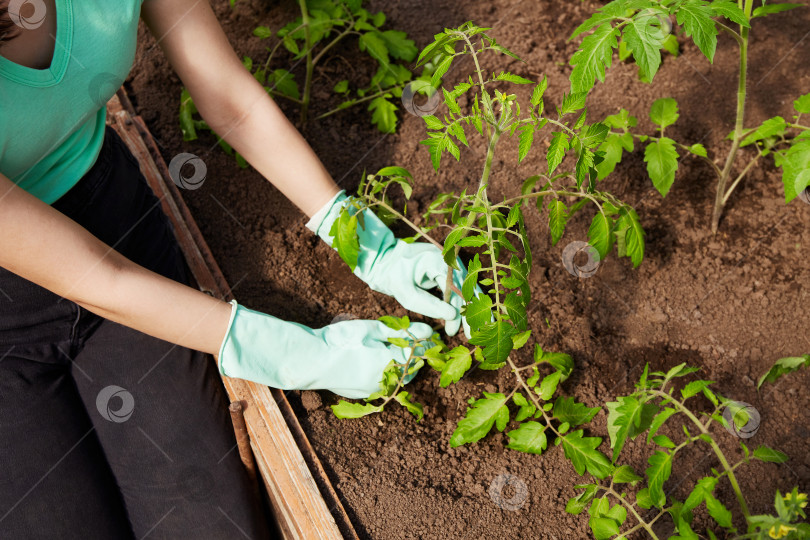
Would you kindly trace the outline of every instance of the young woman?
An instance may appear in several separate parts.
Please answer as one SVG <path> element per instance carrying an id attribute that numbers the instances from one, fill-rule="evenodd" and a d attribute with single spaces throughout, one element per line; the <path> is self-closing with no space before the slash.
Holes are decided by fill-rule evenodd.
<path id="1" fill-rule="evenodd" d="M 169 224 L 126 147 L 105 122 L 104 104 L 113 93 L 109 81 L 124 81 L 134 59 L 138 18 L 143 17 L 209 125 L 310 218 L 308 228 L 326 240 L 346 197 L 300 135 L 236 57 L 206 0 L 0 0 L 0 538 L 262 538 L 268 531 L 238 458 L 217 368 L 224 374 L 287 389 L 328 389 L 348 397 L 365 397 L 375 390 L 385 365 L 403 352 L 386 344 L 396 333 L 374 321 L 346 321 L 315 330 L 213 298 L 188 286 L 185 267 Z M 378 291 L 394 296 L 404 307 L 426 316 L 445 319 L 447 332 L 455 333 L 462 323 L 458 296 L 448 305 L 425 290 L 442 285 L 447 268 L 434 246 L 399 242 L 379 220 L 366 214 L 356 275 Z M 421 340 L 432 335 L 428 325 L 414 323 L 409 332 Z"/>

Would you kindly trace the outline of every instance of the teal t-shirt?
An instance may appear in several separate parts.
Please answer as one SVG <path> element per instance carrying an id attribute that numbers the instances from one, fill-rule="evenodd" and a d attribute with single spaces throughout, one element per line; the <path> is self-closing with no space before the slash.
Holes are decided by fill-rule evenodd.
<path id="1" fill-rule="evenodd" d="M 0 56 L 0 172 L 22 188 L 48 204 L 55 202 L 80 180 L 96 161 L 104 139 L 106 103 L 125 79 L 133 64 L 136 47 L 137 29 L 142 0 L 56 0 L 56 30 L 54 54 L 50 68 L 41 70 L 22 66 Z"/>

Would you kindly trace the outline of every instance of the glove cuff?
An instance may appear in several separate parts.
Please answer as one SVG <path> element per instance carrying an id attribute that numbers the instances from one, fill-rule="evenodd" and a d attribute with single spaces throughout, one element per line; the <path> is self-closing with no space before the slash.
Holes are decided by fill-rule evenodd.
<path id="1" fill-rule="evenodd" d="M 221 374 L 227 376 L 224 370 L 224 356 L 226 345 L 230 336 L 237 311 L 238 306 L 237 301 L 234 299 L 229 302 L 232 306 L 231 313 L 225 335 L 219 349 L 217 357 L 219 363 L 218 367 Z"/>
<path id="2" fill-rule="evenodd" d="M 322 238 L 331 245 L 331 237 L 329 233 L 332 225 L 339 215 L 340 211 L 343 206 L 343 203 L 347 198 L 345 190 L 341 190 L 320 209 L 314 214 L 306 224 L 306 228 Z"/>

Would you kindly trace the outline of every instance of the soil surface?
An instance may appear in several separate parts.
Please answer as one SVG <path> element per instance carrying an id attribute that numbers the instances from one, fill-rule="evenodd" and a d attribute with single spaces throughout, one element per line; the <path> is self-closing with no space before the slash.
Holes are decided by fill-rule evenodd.
<path id="1" fill-rule="evenodd" d="M 714 380 L 721 394 L 753 405 L 761 415 L 760 429 L 747 445 L 767 444 L 792 456 L 785 465 L 753 463 L 738 474 L 752 513 L 771 512 L 775 490 L 810 489 L 810 458 L 807 451 L 810 372 L 796 374 L 757 392 L 754 381 L 778 358 L 810 352 L 807 326 L 810 319 L 810 206 L 799 201 L 785 206 L 779 173 L 769 158 L 748 177 L 733 196 L 717 237 L 708 232 L 715 180 L 708 165 L 691 157 L 682 159 L 674 188 L 664 200 L 648 180 L 640 144 L 606 181 L 606 188 L 636 208 L 648 235 L 645 262 L 635 271 L 628 260 L 610 256 L 591 279 L 576 279 L 561 266 L 561 251 L 571 241 L 584 239 L 590 216 L 575 218 L 559 245 L 552 248 L 546 224 L 537 214 L 527 218 L 535 256 L 529 321 L 536 340 L 546 349 L 571 353 L 578 367 L 562 390 L 593 407 L 630 392 L 645 363 L 662 370 L 682 362 L 701 367 L 701 378 Z M 581 480 L 556 446 L 540 457 L 505 449 L 505 436 L 497 432 L 475 446 L 450 449 L 448 439 L 472 395 L 513 388 L 510 373 L 474 370 L 456 385 L 441 390 L 436 373 L 426 368 L 408 389 L 425 407 L 425 419 L 419 423 L 398 406 L 376 416 L 350 421 L 336 420 L 328 407 L 338 399 L 328 392 L 290 392 L 288 396 L 362 538 L 588 538 L 587 517 L 566 515 L 564 505 Z M 252 308 L 318 328 L 342 313 L 364 318 L 407 313 L 391 299 L 367 289 L 329 248 L 304 228 L 305 217 L 254 170 L 240 170 L 205 133 L 197 142 L 183 143 L 176 118 L 181 85 L 152 38 L 142 28 L 138 61 L 126 86 L 168 160 L 181 151 L 197 154 L 207 163 L 208 177 L 203 188 L 183 194 L 239 300 Z M 506 69 L 527 77 L 549 76 L 548 104 L 557 102 L 568 85 L 568 61 L 576 46 L 566 38 L 598 3 L 531 0 L 374 2 L 369 8 L 386 10 L 389 28 L 403 29 L 422 48 L 436 31 L 471 20 L 493 28 L 491 34 L 526 60 L 526 64 L 491 57 L 484 63 L 492 70 Z M 616 63 L 588 100 L 591 121 L 625 108 L 640 119 L 640 129 L 654 133 L 646 115 L 653 100 L 667 95 L 678 99 L 682 117 L 666 133 L 687 143 L 703 142 L 718 163 L 724 159 L 735 112 L 737 48 L 728 36 L 722 34 L 713 66 L 683 37 L 681 58 L 666 57 L 652 86 L 638 82 L 634 66 Z M 395 136 L 378 133 L 361 106 L 309 125 L 303 133 L 341 186 L 352 190 L 364 172 L 395 164 L 409 168 L 417 180 L 413 216 L 438 194 L 476 184 L 485 151 L 480 141 L 462 150 L 462 163 L 448 162 L 440 174 L 433 173 L 426 147 L 417 144 L 425 135 L 424 122 L 406 113 Z M 748 126 L 775 115 L 790 116 L 792 100 L 810 90 L 810 8 L 758 19 L 753 28 L 749 77 Z M 217 13 L 238 54 L 262 58 L 267 43 L 250 35 L 256 25 L 278 28 L 295 17 L 296 3 L 241 0 L 230 10 L 227 0 L 214 0 Z M 492 197 L 517 193 L 522 180 L 546 164 L 537 147 L 518 168 L 516 141 L 505 143 L 493 167 Z M 316 72 L 315 89 L 329 88 L 340 79 L 369 77 L 369 70 L 353 44 L 346 44 Z M 716 460 L 703 446 L 681 456 L 666 489 L 681 500 L 695 480 L 709 473 Z M 643 470 L 648 449 L 639 438 L 625 457 L 637 470 Z M 732 457 L 742 456 L 737 439 L 721 430 L 717 436 Z M 739 513 L 727 483 L 720 482 L 718 495 L 735 513 Z M 606 436 L 604 409 L 587 429 L 593 435 Z M 326 111 L 335 100 L 326 92 L 317 91 L 315 111 Z M 450 76 L 464 78 L 469 65 L 462 62 Z M 660 520 L 658 535 L 672 533 L 671 522 Z M 290 118 L 297 118 L 296 106 L 281 102 Z M 708 523 L 699 509 L 695 526 Z M 303 79 L 302 64 L 293 69 Z"/>

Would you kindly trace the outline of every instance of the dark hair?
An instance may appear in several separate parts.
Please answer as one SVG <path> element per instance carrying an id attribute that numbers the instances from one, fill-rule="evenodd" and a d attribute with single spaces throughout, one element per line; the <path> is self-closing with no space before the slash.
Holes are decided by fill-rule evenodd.
<path id="1" fill-rule="evenodd" d="M 14 36 L 16 26 L 12 21 L 8 13 L 8 6 L 9 0 L 0 0 L 0 46 L 5 42 L 10 41 Z"/>

